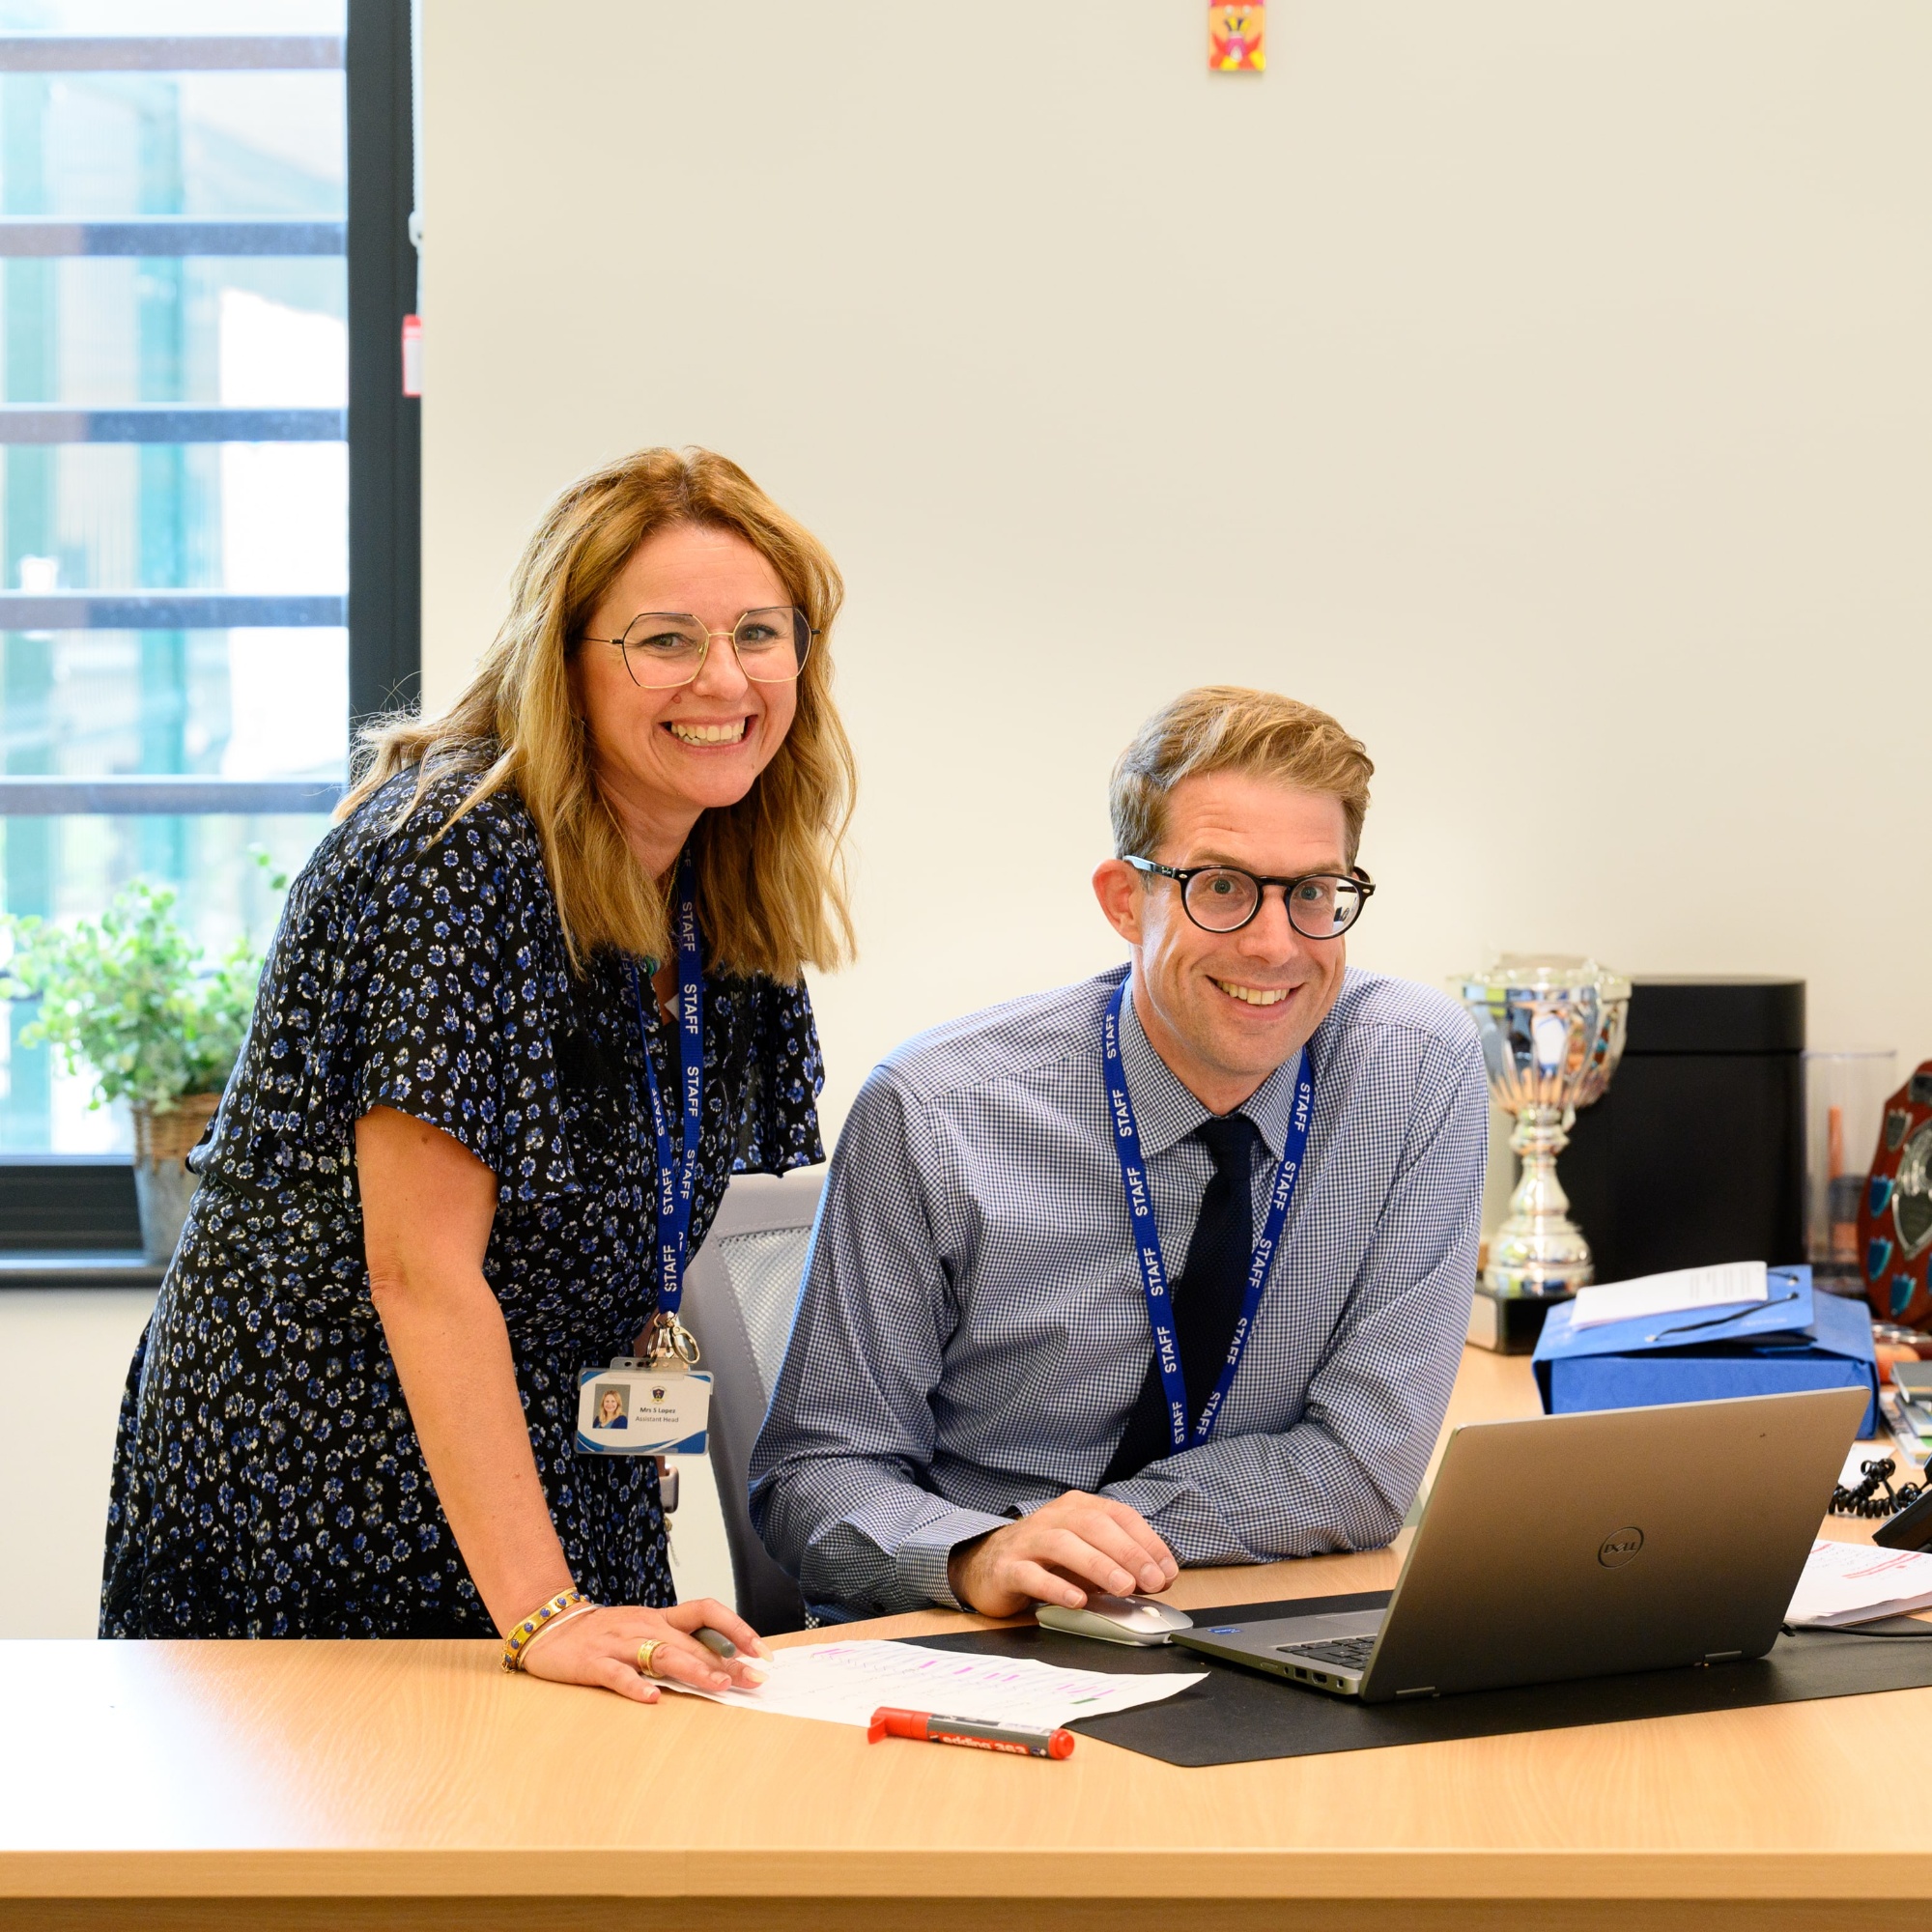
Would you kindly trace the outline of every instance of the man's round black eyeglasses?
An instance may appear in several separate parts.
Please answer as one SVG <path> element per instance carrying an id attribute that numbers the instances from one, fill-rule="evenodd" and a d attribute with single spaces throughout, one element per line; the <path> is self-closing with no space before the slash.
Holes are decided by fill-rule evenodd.
<path id="1" fill-rule="evenodd" d="M 1376 886 L 1358 867 L 1350 875 L 1320 873 L 1289 878 L 1260 877 L 1236 867 L 1216 866 L 1179 869 L 1137 856 L 1128 856 L 1125 862 L 1143 873 L 1172 879 L 1180 886 L 1183 906 L 1194 924 L 1212 933 L 1228 933 L 1241 929 L 1259 914 L 1267 887 L 1281 886 L 1289 922 L 1297 933 L 1312 940 L 1341 937 L 1355 922 Z"/>

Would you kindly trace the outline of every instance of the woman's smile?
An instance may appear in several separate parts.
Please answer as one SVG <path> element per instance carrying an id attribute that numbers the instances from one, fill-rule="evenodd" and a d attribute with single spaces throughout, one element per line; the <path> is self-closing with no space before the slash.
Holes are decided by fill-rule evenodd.
<path id="1" fill-rule="evenodd" d="M 664 721 L 664 728 L 682 744 L 694 747 L 734 746 L 743 742 L 751 723 L 750 716 L 741 716 L 725 722 L 710 723 L 680 719 Z"/>

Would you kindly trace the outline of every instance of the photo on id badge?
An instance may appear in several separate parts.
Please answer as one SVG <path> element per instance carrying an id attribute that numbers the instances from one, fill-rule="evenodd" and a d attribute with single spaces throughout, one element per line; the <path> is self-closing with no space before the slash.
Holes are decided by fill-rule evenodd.
<path id="1" fill-rule="evenodd" d="M 579 1454 L 697 1455 L 705 1453 L 709 1397 L 713 1378 L 709 1373 L 656 1363 L 628 1360 L 581 1372 L 577 1448 Z"/>

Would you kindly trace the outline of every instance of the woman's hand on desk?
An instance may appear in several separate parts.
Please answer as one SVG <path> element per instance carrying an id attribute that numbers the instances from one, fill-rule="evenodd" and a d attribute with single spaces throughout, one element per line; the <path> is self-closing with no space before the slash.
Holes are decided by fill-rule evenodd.
<path id="1" fill-rule="evenodd" d="M 610 1606 L 569 1617 L 527 1646 L 522 1667 L 528 1676 L 607 1689 L 643 1703 L 659 1701 L 659 1685 L 641 1671 L 639 1658 L 646 1645 L 659 1644 L 651 1657 L 652 1673 L 703 1690 L 756 1689 L 765 1679 L 757 1661 L 769 1655 L 754 1632 L 721 1603 L 704 1598 L 661 1611 L 639 1606 Z M 721 1633 L 736 1646 L 740 1656 L 723 1662 L 692 1634 L 704 1627 Z"/>
<path id="2" fill-rule="evenodd" d="M 1178 1577 L 1179 1567 L 1167 1546 L 1140 1515 L 1123 1502 L 1070 1491 L 1010 1525 L 960 1546 L 949 1561 L 949 1582 L 957 1600 L 988 1616 L 1012 1617 L 1039 1601 L 1079 1609 L 1093 1591 L 1115 1595 L 1164 1591 Z"/>

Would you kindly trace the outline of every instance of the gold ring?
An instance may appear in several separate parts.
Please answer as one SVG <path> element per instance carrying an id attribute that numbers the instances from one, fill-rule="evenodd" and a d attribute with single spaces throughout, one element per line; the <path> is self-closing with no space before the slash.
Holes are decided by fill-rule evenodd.
<path id="1" fill-rule="evenodd" d="M 665 1646 L 667 1640 L 657 1638 L 640 1645 L 637 1654 L 637 1667 L 641 1674 L 654 1678 L 659 1676 L 654 1667 L 655 1653 Z"/>

